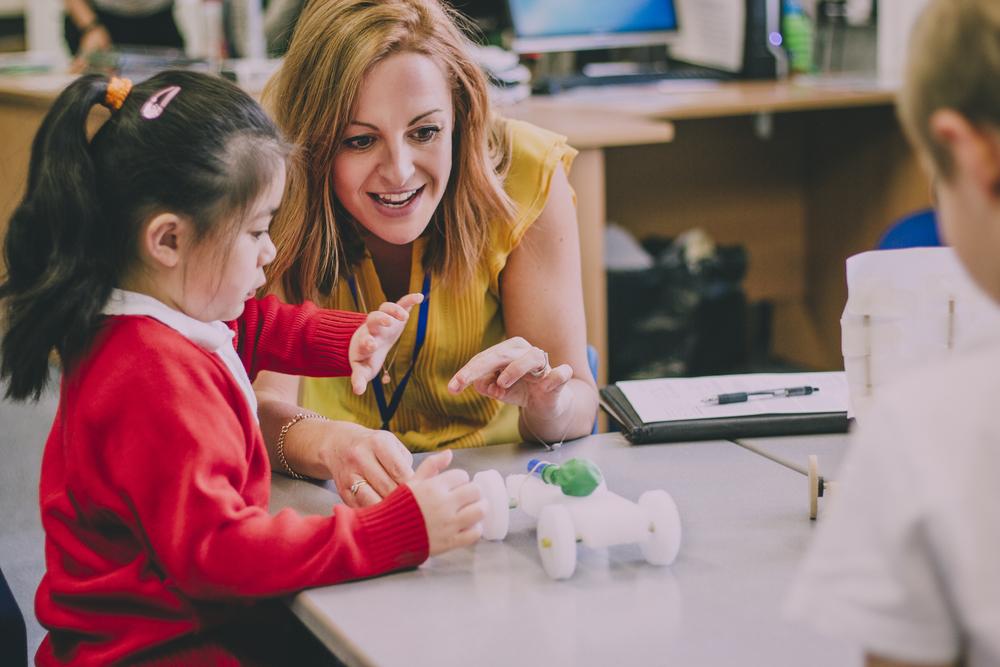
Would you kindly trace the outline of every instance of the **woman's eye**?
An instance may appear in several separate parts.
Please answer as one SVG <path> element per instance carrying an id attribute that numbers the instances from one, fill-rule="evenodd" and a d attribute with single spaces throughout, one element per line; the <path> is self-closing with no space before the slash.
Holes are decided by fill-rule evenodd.
<path id="1" fill-rule="evenodd" d="M 417 141 L 425 143 L 434 139 L 437 134 L 442 130 L 436 126 L 425 126 L 417 129 L 411 134 Z"/>
<path id="2" fill-rule="evenodd" d="M 375 141 L 374 137 L 366 135 L 361 135 L 346 139 L 343 143 L 347 148 L 358 150 L 362 150 L 370 147 Z"/>
<path id="3" fill-rule="evenodd" d="M 251 232 L 252 237 L 255 239 L 260 239 L 261 237 L 269 234 L 269 230 L 263 230 L 261 231 L 257 231 Z"/>

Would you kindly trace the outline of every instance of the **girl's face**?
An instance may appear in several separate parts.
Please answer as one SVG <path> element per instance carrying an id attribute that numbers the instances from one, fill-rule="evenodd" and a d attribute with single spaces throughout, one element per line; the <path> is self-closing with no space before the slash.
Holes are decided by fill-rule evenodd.
<path id="1" fill-rule="evenodd" d="M 286 171 L 284 163 L 279 163 L 269 184 L 254 202 L 234 238 L 224 231 L 216 241 L 210 240 L 193 249 L 186 279 L 182 309 L 189 316 L 202 321 L 229 321 L 241 316 L 245 304 L 265 282 L 264 267 L 275 258 L 276 250 L 268 231 L 272 218 L 280 203 L 284 192 Z"/>
<path id="2" fill-rule="evenodd" d="M 357 105 L 333 163 L 334 194 L 350 215 L 369 232 L 390 243 L 400 245 L 412 242 L 423 233 L 441 200 L 448 183 L 452 164 L 453 107 L 451 93 L 445 73 L 434 60 L 421 54 L 403 52 L 392 55 L 375 66 L 366 77 L 360 89 Z"/>

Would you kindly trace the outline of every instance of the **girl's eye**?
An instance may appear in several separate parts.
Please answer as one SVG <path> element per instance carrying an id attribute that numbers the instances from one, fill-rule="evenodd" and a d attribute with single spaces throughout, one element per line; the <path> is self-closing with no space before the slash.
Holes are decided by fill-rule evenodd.
<path id="1" fill-rule="evenodd" d="M 427 143 L 434 139 L 441 130 L 441 128 L 436 126 L 426 126 L 416 129 L 411 135 L 418 141 L 422 143 Z"/>
<path id="2" fill-rule="evenodd" d="M 374 144 L 375 138 L 368 135 L 358 135 L 360 136 L 351 137 L 343 141 L 343 144 L 348 148 L 356 150 L 364 150 Z"/>
<path id="3" fill-rule="evenodd" d="M 269 230 L 263 230 L 261 231 L 257 231 L 251 232 L 252 237 L 255 239 L 259 239 L 263 236 L 269 234 Z"/>

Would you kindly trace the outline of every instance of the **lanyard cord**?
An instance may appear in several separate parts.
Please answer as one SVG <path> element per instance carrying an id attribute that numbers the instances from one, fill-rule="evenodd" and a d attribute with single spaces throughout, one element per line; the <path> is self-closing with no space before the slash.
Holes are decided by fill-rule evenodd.
<path id="1" fill-rule="evenodd" d="M 383 385 L 379 382 L 371 382 L 382 422 L 380 430 L 389 430 L 389 422 L 397 411 L 420 352 L 422 348 L 426 335 L 429 307 L 428 307 L 431 284 L 431 274 L 429 270 L 425 274 L 422 289 L 423 300 L 420 305 L 418 313 L 418 320 L 415 344 L 409 367 L 393 393 L 387 405 Z M 359 294 L 354 276 L 350 275 L 347 279 L 356 308 L 359 308 Z"/>

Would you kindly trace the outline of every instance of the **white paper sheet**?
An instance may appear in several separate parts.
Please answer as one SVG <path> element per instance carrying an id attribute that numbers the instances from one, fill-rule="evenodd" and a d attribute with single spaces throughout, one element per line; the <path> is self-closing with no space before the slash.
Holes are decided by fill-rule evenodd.
<path id="1" fill-rule="evenodd" d="M 754 415 L 843 412 L 848 410 L 848 393 L 845 372 L 804 373 L 751 374 L 624 381 L 616 383 L 644 423 Z M 706 404 L 703 400 L 724 393 L 807 386 L 819 387 L 819 391 L 806 396 L 771 398 L 755 398 L 746 402 L 721 405 Z"/>

